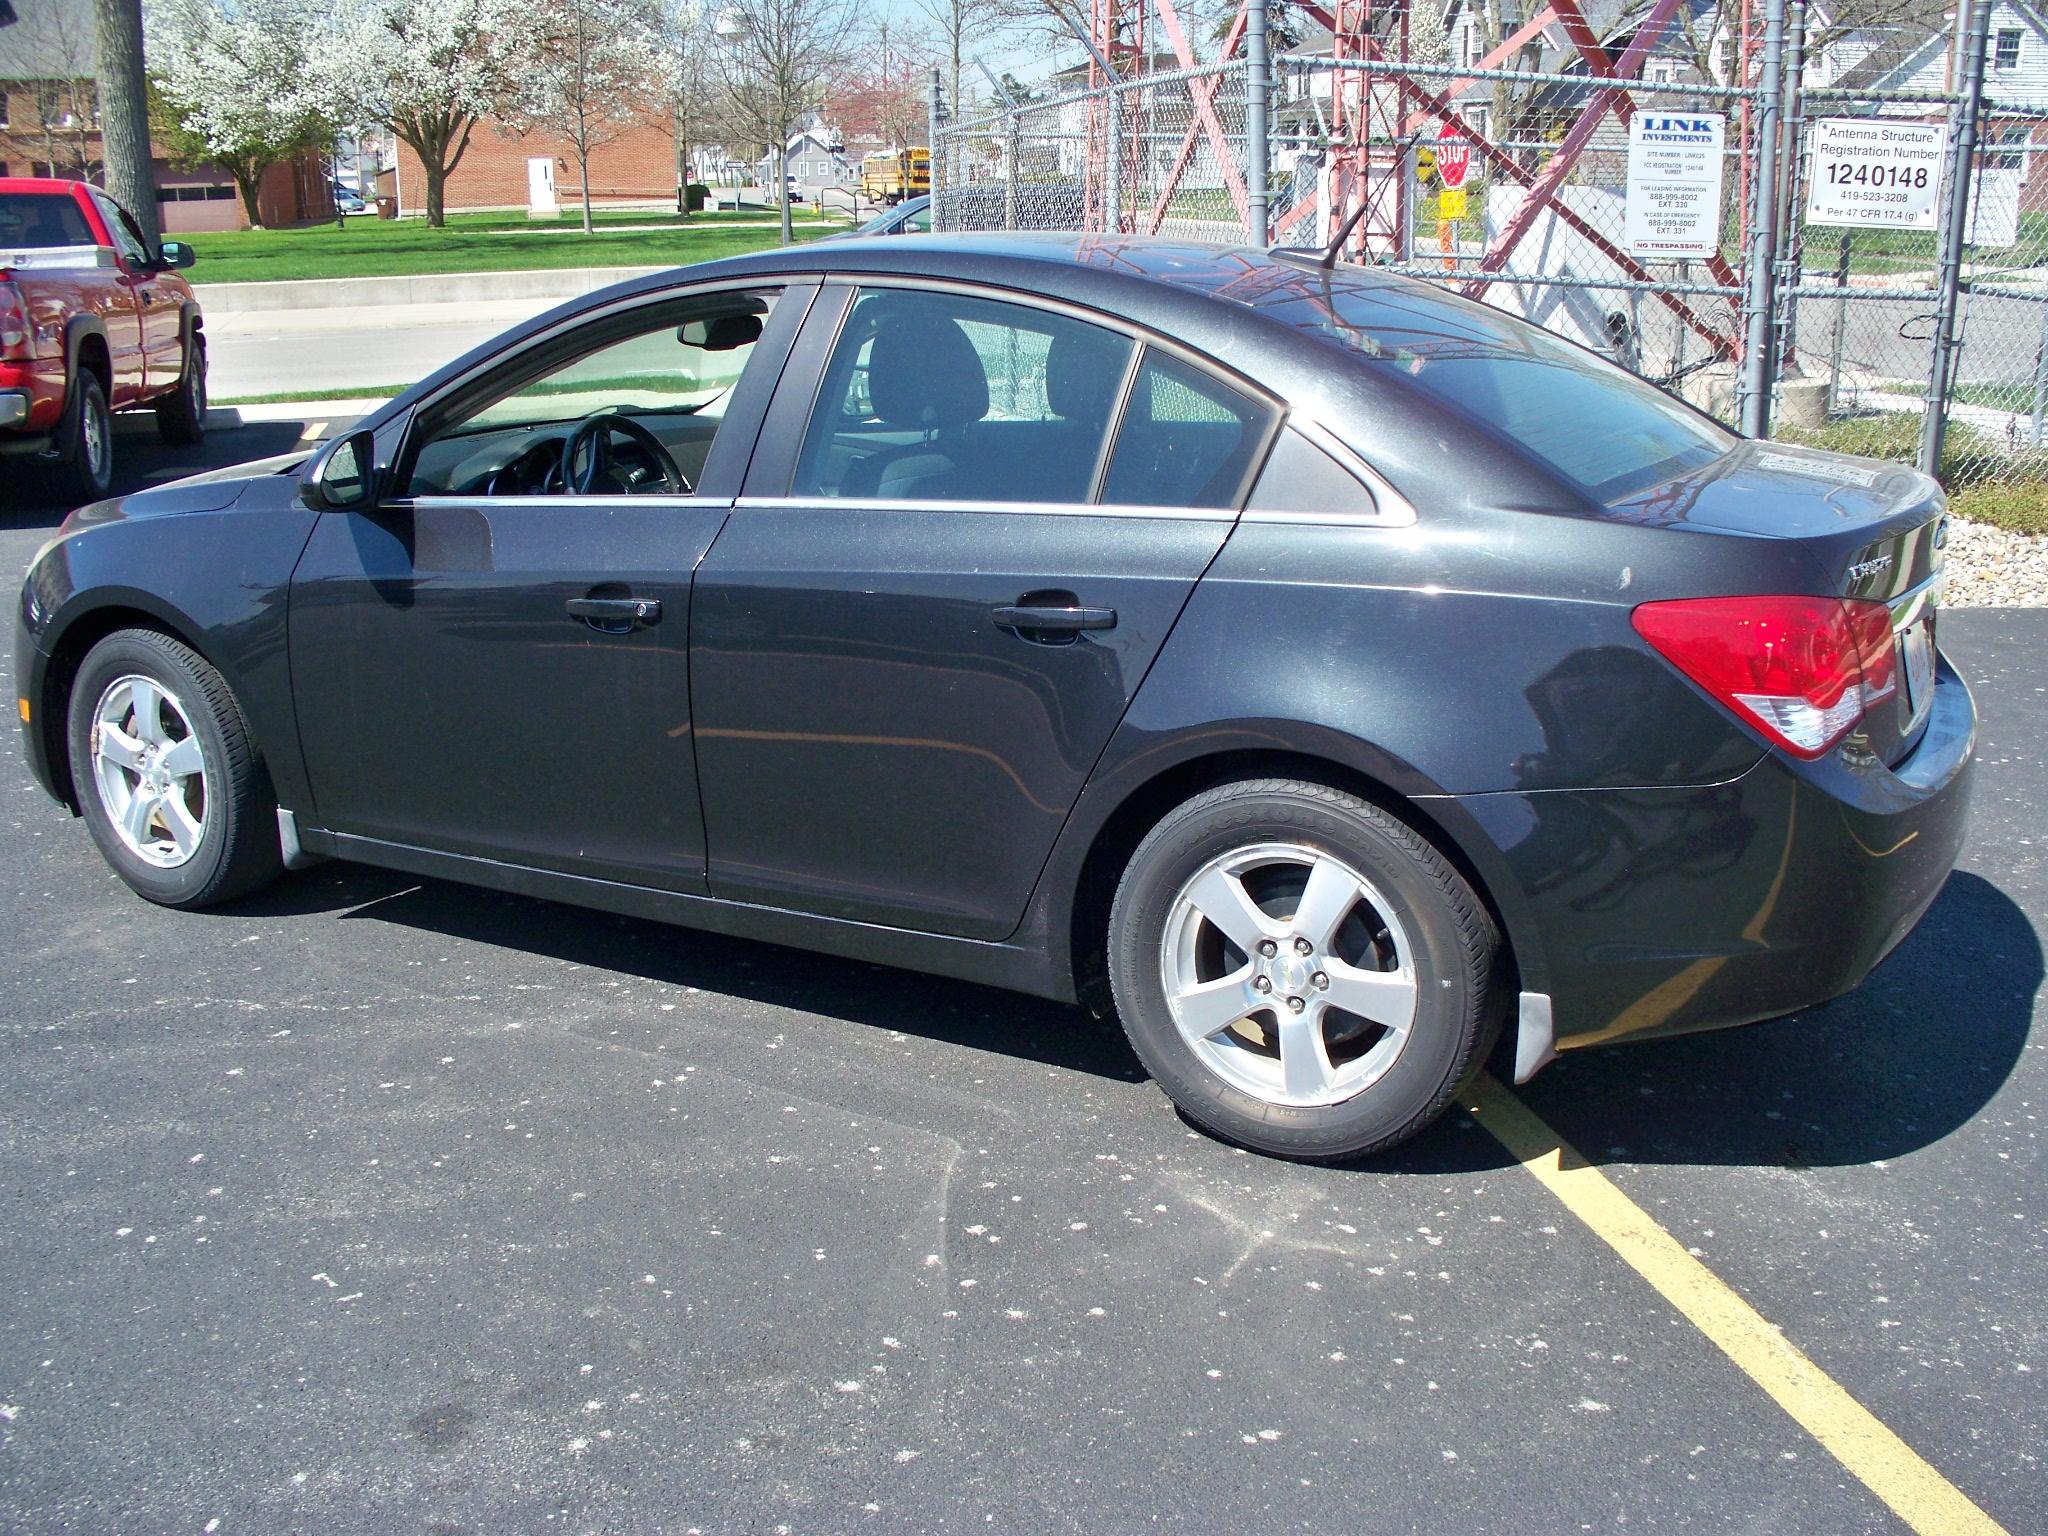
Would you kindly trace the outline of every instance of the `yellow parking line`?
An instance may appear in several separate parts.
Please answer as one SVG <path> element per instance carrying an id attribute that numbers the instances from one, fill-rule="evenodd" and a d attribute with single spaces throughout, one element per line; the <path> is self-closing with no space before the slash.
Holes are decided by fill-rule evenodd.
<path id="1" fill-rule="evenodd" d="M 1489 1075 L 1481 1075 L 1467 1095 L 1466 1109 L 1564 1206 L 1618 1254 L 1914 1531 L 1930 1536 L 2006 1536 L 2001 1527 L 1807 1357 L 1523 1103 Z"/>

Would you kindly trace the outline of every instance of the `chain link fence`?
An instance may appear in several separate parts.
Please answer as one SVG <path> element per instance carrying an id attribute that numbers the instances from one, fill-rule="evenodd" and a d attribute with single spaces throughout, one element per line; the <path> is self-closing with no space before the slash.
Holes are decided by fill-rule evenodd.
<path id="1" fill-rule="evenodd" d="M 1920 459 L 1929 390 L 1939 393 L 1947 427 L 1940 468 L 1951 485 L 1990 479 L 2048 479 L 2048 165 L 2048 112 L 1986 100 L 1968 176 L 1956 166 L 1965 94 L 1831 86 L 1786 90 L 1782 164 L 1766 186 L 1764 130 L 1773 107 L 1764 89 L 1675 80 L 1629 80 L 1625 91 L 1591 75 L 1282 55 L 1268 69 L 1264 244 L 1321 247 L 1339 239 L 1344 256 L 1454 289 L 1571 337 L 1732 423 L 1744 421 L 1747 390 L 1768 391 L 1773 435 L 1908 462 Z M 933 127 L 935 228 L 1111 232 L 1255 244 L 1259 189 L 1249 185 L 1252 79 L 1243 60 L 1085 88 Z M 1808 214 L 1837 136 L 1915 134 L 1946 158 L 1910 229 L 1836 223 Z M 1686 237 L 1662 246 L 1629 201 L 1632 123 L 1647 133 L 1676 118 L 1718 135 L 1717 189 L 1695 195 Z M 1971 203 L 1950 282 L 1943 281 L 1949 210 L 1966 185 Z M 1777 232 L 1768 283 L 1754 283 L 1760 218 Z M 1769 357 L 1761 371 L 1745 366 L 1752 338 Z M 1954 341 L 1943 364 L 1944 309 L 1951 310 Z M 1800 75 L 1796 35 L 1786 79 Z"/>

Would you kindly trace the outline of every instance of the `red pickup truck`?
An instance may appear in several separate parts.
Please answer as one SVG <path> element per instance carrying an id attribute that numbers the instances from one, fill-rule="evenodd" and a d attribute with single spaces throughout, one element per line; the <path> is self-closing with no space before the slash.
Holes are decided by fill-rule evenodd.
<path id="1" fill-rule="evenodd" d="M 112 411 L 154 408 L 161 437 L 171 443 L 194 443 L 204 431 L 206 356 L 200 309 L 189 284 L 176 272 L 194 259 L 189 247 L 169 240 L 152 252 L 132 217 L 104 189 L 79 181 L 0 177 L 0 487 L 18 478 L 8 467 L 25 459 L 41 468 L 59 491 L 77 503 L 109 495 L 113 464 Z"/>

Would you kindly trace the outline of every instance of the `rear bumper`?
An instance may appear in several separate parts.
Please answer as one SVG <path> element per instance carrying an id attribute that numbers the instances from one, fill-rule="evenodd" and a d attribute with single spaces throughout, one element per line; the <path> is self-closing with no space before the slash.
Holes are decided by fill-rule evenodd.
<path id="1" fill-rule="evenodd" d="M 1735 781 L 1686 789 L 1482 795 L 1460 802 L 1499 850 L 1538 963 L 1524 966 L 1522 985 L 1551 996 L 1557 1050 L 1744 1024 L 1800 1010 L 1851 990 L 1909 933 L 1942 889 L 1966 835 L 1976 717 L 1969 689 L 1942 658 L 1928 727 L 1913 752 L 1893 768 L 1838 752 L 1813 765 L 1769 755 Z"/>

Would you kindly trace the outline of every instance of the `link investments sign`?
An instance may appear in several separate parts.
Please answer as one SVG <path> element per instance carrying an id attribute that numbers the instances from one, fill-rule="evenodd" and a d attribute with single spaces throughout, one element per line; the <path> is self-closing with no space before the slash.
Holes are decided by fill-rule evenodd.
<path id="1" fill-rule="evenodd" d="M 1724 161 L 1725 114 L 1638 111 L 1631 117 L 1623 241 L 1630 253 L 1640 258 L 1670 260 L 1712 256 L 1719 252 Z"/>
<path id="2" fill-rule="evenodd" d="M 1807 221 L 1816 224 L 1932 230 L 1936 224 L 1937 201 L 1947 147 L 1947 130 L 1943 124 L 1863 119 L 1823 119 L 1816 122 L 1807 209 Z"/>

